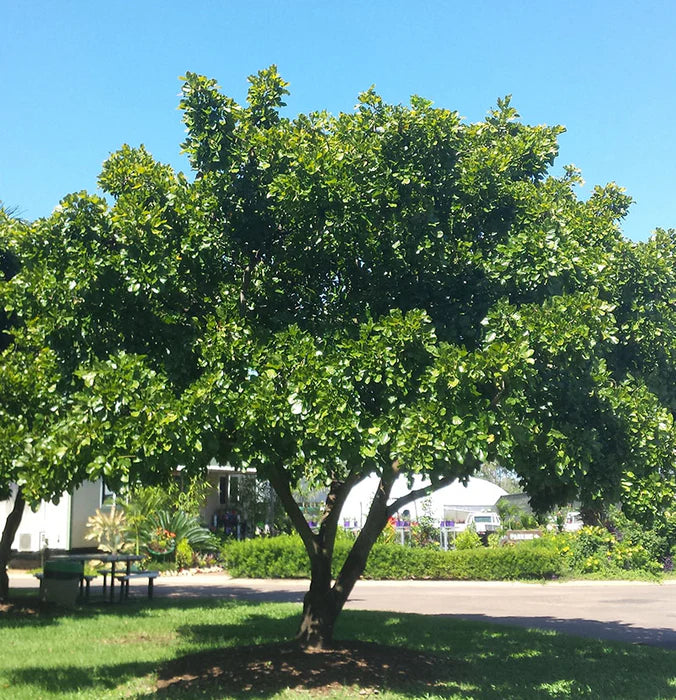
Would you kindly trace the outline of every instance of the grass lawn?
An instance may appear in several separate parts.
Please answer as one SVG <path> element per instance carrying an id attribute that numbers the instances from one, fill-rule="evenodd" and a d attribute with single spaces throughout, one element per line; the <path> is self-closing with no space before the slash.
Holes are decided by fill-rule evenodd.
<path id="1" fill-rule="evenodd" d="M 0 698 L 109 698 L 154 696 L 159 666 L 193 653 L 234 646 L 268 643 L 290 638 L 295 630 L 301 608 L 294 604 L 258 604 L 197 600 L 175 601 L 138 599 L 123 605 L 84 605 L 68 613 L 48 615 L 0 614 Z M 405 647 L 434 655 L 438 670 L 433 686 L 398 683 L 377 693 L 380 698 L 576 698 L 676 698 L 676 651 L 580 639 L 554 633 L 495 626 L 438 617 L 386 613 L 344 611 L 337 626 L 335 638 L 360 640 Z M 260 692 L 231 688 L 221 678 L 192 689 L 167 688 L 162 697 L 272 697 L 285 698 L 308 697 L 307 693 L 287 690 L 282 679 L 272 691 Z M 359 688 L 347 688 L 329 697 L 359 697 Z"/>

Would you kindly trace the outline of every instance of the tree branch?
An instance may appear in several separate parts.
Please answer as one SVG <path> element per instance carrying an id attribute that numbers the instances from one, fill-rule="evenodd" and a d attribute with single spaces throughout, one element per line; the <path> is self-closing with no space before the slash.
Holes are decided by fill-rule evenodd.
<path id="1" fill-rule="evenodd" d="M 400 497 L 387 507 L 387 515 L 390 517 L 397 513 L 400 508 L 419 498 L 426 496 L 439 489 L 454 482 L 458 477 L 454 475 L 449 475 L 438 480 L 424 487 L 410 492 L 404 496 Z"/>
<path id="2" fill-rule="evenodd" d="M 365 478 L 366 475 L 358 473 L 352 470 L 343 482 L 333 482 L 326 499 L 326 509 L 320 523 L 320 530 L 319 534 L 321 542 L 323 546 L 330 545 L 330 549 L 332 554 L 339 519 L 343 506 L 350 492 L 355 485 Z"/>
<path id="3" fill-rule="evenodd" d="M 378 536 L 387 522 L 387 501 L 390 495 L 392 487 L 399 473 L 399 463 L 396 461 L 390 465 L 389 470 L 385 470 L 381 478 L 365 522 L 337 577 L 333 587 L 334 601 L 338 611 L 342 608 L 350 593 L 356 581 L 363 572 L 369 554 Z"/>
<path id="4" fill-rule="evenodd" d="M 293 497 L 288 478 L 286 478 L 283 467 L 279 465 L 273 465 L 268 471 L 269 480 L 280 500 L 293 525 L 299 534 L 311 559 L 317 552 L 319 543 L 317 536 L 313 533 L 306 520 L 300 508 Z"/>

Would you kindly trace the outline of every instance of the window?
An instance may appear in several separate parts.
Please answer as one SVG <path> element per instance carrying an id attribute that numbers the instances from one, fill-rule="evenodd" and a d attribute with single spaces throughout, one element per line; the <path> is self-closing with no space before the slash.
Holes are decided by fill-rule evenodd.
<path id="1" fill-rule="evenodd" d="M 101 499 L 100 506 L 106 505 L 115 504 L 116 500 L 116 493 L 110 489 L 104 480 L 102 480 L 101 485 Z"/>
<path id="2" fill-rule="evenodd" d="M 229 476 L 221 476 L 219 480 L 219 503 L 222 505 L 230 505 L 239 502 L 239 477 L 235 475 L 231 475 Z"/>
<path id="3" fill-rule="evenodd" d="M 230 501 L 234 503 L 239 501 L 239 478 L 234 476 L 230 480 L 230 491 L 229 493 Z"/>

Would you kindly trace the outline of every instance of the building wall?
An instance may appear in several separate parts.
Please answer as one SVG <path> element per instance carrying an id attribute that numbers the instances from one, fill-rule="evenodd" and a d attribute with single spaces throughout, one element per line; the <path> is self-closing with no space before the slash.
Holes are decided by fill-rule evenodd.
<path id="1" fill-rule="evenodd" d="M 72 498 L 71 521 L 71 541 L 70 548 L 75 549 L 79 548 L 96 547 L 96 541 L 86 539 L 87 526 L 87 522 L 90 516 L 94 515 L 97 509 L 101 506 L 102 496 L 102 482 L 99 480 L 95 482 L 85 481 L 73 493 Z"/>
<path id="2" fill-rule="evenodd" d="M 21 522 L 14 541 L 11 548 L 21 552 L 38 552 L 46 545 L 55 549 L 70 549 L 69 534 L 70 497 L 68 493 L 64 493 L 58 504 L 42 502 L 34 513 L 29 507 L 25 508 Z M 11 510 L 14 500 L 14 493 L 10 499 L 4 502 L 5 510 L 5 517 Z"/>
<path id="3" fill-rule="evenodd" d="M 210 526 L 214 525 L 214 516 L 225 507 L 220 502 L 219 483 L 220 477 L 224 475 L 224 472 L 217 472 L 209 471 L 207 478 L 212 487 L 207 494 L 205 503 L 200 512 L 203 522 Z"/>

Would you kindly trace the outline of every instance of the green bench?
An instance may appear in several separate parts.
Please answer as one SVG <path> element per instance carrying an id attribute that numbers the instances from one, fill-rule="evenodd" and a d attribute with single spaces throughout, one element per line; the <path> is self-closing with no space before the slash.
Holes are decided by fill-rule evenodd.
<path id="1" fill-rule="evenodd" d="M 159 575 L 159 571 L 151 570 L 139 570 L 135 571 L 133 570 L 128 573 L 124 573 L 116 574 L 115 577 L 120 583 L 120 602 L 123 598 L 128 598 L 129 594 L 129 584 L 130 580 L 140 578 L 148 578 L 148 589 L 147 587 L 148 598 L 152 598 L 153 594 L 153 587 L 154 581 Z"/>

